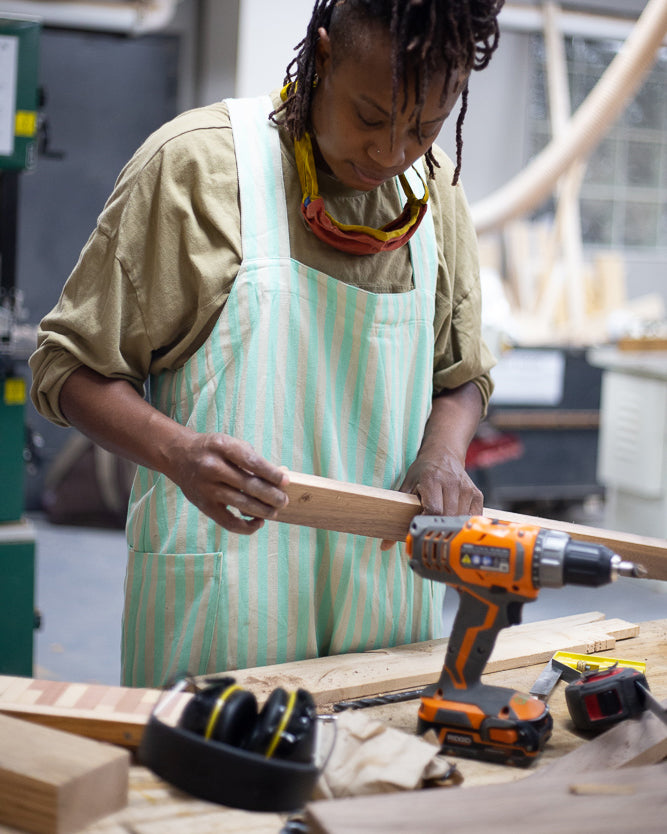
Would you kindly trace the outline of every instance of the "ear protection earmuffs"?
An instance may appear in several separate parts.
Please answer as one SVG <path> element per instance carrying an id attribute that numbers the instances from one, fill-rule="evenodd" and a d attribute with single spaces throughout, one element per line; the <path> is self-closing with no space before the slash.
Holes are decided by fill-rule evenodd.
<path id="1" fill-rule="evenodd" d="M 251 751 L 269 758 L 274 757 L 307 763 L 312 760 L 313 754 L 316 709 L 311 694 L 301 688 L 290 693 L 279 687 L 271 693 L 259 714 L 255 696 L 235 683 L 233 678 L 225 677 L 195 694 L 186 706 L 179 720 L 179 726 L 203 736 L 207 740 L 213 740 Z"/>
<path id="2" fill-rule="evenodd" d="M 202 799 L 249 810 L 292 811 L 302 807 L 311 795 L 319 774 L 315 759 L 317 715 L 313 697 L 304 688 L 291 692 L 278 688 L 271 693 L 259 712 L 255 695 L 242 688 L 230 677 L 210 680 L 202 690 L 198 688 L 185 706 L 175 727 L 159 719 L 160 702 L 153 712 L 145 729 L 138 753 L 139 760 L 168 782 Z M 172 690 L 174 694 L 183 690 L 187 682 L 182 681 Z"/>

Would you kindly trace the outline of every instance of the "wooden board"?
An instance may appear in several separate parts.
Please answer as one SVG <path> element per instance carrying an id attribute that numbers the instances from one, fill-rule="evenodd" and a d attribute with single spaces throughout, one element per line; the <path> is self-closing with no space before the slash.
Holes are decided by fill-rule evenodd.
<path id="1" fill-rule="evenodd" d="M 239 683 L 253 691 L 261 701 L 276 687 L 310 689 L 321 708 L 330 705 L 336 701 L 425 685 L 437 679 L 444 661 L 447 639 L 440 639 L 368 652 L 326 657 L 234 672 Z M 160 695 L 160 690 L 59 682 L 0 676 L 0 712 L 97 739 L 111 742 L 133 749 L 139 744 L 145 723 Z M 557 650 L 584 652 L 613 650 L 617 640 L 627 639 L 639 633 L 640 627 L 622 620 L 607 620 L 597 611 L 512 627 L 501 632 L 487 668 L 488 672 L 519 667 L 531 663 L 545 662 Z M 176 699 L 165 716 L 180 708 Z"/>
<path id="2" fill-rule="evenodd" d="M 100 741 L 105 741 L 132 749 L 138 747 L 146 721 L 161 694 L 161 690 L 109 686 L 97 684 L 70 683 L 8 676 L 0 676 L 0 713 L 17 716 L 48 727 L 52 727 Z M 176 698 L 172 707 L 165 711 L 166 717 L 180 705 Z"/>
<path id="3" fill-rule="evenodd" d="M 641 536 L 636 534 L 606 530 L 562 521 L 522 515 L 498 510 L 485 510 L 484 515 L 502 520 L 536 524 L 552 530 L 560 530 L 577 539 L 604 545 L 625 559 L 641 564 L 647 571 L 646 578 L 663 580 L 667 580 L 667 539 Z"/>
<path id="4" fill-rule="evenodd" d="M 618 350 L 633 351 L 663 351 L 667 354 L 667 338 L 657 337 L 632 338 L 628 337 L 620 338 L 617 343 Z"/>
<path id="5" fill-rule="evenodd" d="M 488 423 L 495 428 L 502 430 L 550 430 L 559 429 L 565 430 L 598 429 L 600 422 L 599 410 L 575 410 L 569 411 L 554 409 L 518 409 L 514 410 L 504 409 L 495 412 L 489 416 Z"/>
<path id="6" fill-rule="evenodd" d="M 289 504 L 278 513 L 277 520 L 305 526 L 398 541 L 406 538 L 409 526 L 414 516 L 421 512 L 421 503 L 416 496 L 396 491 L 347 483 L 312 475 L 288 472 L 290 483 L 286 490 L 289 498 Z"/>
<path id="7" fill-rule="evenodd" d="M 606 770 L 577 775 L 559 775 L 541 781 L 538 790 L 521 781 L 510 784 L 437 789 L 309 803 L 306 809 L 306 821 L 312 834 L 403 834 L 407 832 L 473 834 L 560 834 L 564 831 L 585 831 L 589 834 L 623 834 L 639 830 L 644 834 L 664 834 L 667 809 L 667 764 L 634 768 L 629 771 Z"/>
<path id="8" fill-rule="evenodd" d="M 118 748 L 0 714 L 0 821 L 39 834 L 66 834 L 77 831 L 97 819 L 120 809 L 128 803 L 129 753 Z"/>
<path id="9" fill-rule="evenodd" d="M 289 504 L 279 512 L 277 520 L 289 523 L 397 541 L 405 540 L 412 518 L 421 512 L 421 503 L 416 496 L 395 491 L 346 483 L 317 476 L 289 472 L 290 483 L 287 489 Z M 560 530 L 575 538 L 605 545 L 626 559 L 639 562 L 648 570 L 647 578 L 667 580 L 667 540 L 601 529 L 565 522 L 501 511 L 487 508 L 483 511 L 487 517 L 525 524 L 535 524 L 551 530 Z"/>
<path id="10" fill-rule="evenodd" d="M 275 687 L 304 687 L 312 693 L 317 704 L 323 707 L 343 700 L 424 686 L 438 680 L 445 657 L 447 638 L 360 653 L 320 658 L 239 671 L 235 675 L 239 683 L 264 697 Z M 558 650 L 578 652 L 580 646 L 583 653 L 613 651 L 617 641 L 637 636 L 641 626 L 622 620 L 605 620 L 601 614 L 593 613 L 520 625 L 501 631 L 485 670 L 489 673 L 545 662 Z"/>

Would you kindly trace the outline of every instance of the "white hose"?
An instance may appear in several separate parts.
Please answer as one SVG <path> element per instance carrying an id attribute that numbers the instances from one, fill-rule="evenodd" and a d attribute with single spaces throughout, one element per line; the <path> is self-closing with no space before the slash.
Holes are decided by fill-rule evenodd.
<path id="1" fill-rule="evenodd" d="M 499 228 L 512 219 L 526 214 L 541 204 L 553 191 L 559 179 L 572 163 L 589 155 L 638 89 L 654 62 L 656 53 L 667 33 L 667 0 L 649 0 L 639 19 L 622 47 L 596 85 L 557 136 L 515 177 L 499 189 L 471 207 L 473 222 L 478 233 L 484 233 Z"/>

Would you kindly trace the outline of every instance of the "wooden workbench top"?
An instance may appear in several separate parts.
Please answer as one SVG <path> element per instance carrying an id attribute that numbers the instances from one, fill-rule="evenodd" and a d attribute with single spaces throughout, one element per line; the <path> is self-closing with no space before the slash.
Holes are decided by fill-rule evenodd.
<path id="1" fill-rule="evenodd" d="M 144 767 L 133 766 L 130 775 L 130 799 L 128 807 L 85 829 L 86 834 L 211 834 L 234 832 L 241 834 L 279 834 L 286 818 L 280 815 L 253 813 L 230 809 L 193 799 L 167 786 Z M 548 767 L 576 748 L 580 748 L 585 740 L 584 736 L 574 732 L 567 713 L 563 691 L 563 684 L 559 684 L 549 701 L 554 720 L 553 736 L 540 759 L 527 770 L 464 759 L 455 760 L 464 780 L 461 788 L 448 788 L 434 793 L 448 793 L 478 786 L 512 782 L 548 772 Z M 660 700 L 667 698 L 667 619 L 641 623 L 639 635 L 623 640 L 612 652 L 615 656 L 644 661 L 647 665 L 646 674 L 653 693 Z M 411 733 L 415 731 L 417 718 L 417 700 L 370 708 L 367 713 L 393 726 Z M 508 686 L 527 692 L 545 664 L 541 662 L 530 666 L 494 672 L 484 676 L 484 682 Z M 0 826 L 0 834 L 13 833 L 13 829 Z M 261 670 L 252 670 L 253 680 L 261 678 Z M 303 668 L 307 669 L 311 661 L 303 661 Z M 272 686 L 276 683 L 272 677 L 267 685 Z M 637 829 L 641 831 L 641 820 L 637 820 Z M 3 705 L 0 686 L 0 710 Z M 276 675 L 274 666 L 269 675 Z"/>

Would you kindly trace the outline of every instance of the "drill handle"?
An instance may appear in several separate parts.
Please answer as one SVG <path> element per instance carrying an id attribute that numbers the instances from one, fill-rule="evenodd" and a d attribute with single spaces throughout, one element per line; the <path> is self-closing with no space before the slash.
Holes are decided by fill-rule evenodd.
<path id="1" fill-rule="evenodd" d="M 500 630 L 521 621 L 522 601 L 512 600 L 499 603 L 488 596 L 461 588 L 456 588 L 460 599 L 459 605 L 449 640 L 439 685 L 442 690 L 454 688 L 458 690 L 469 688 L 479 682 Z"/>

